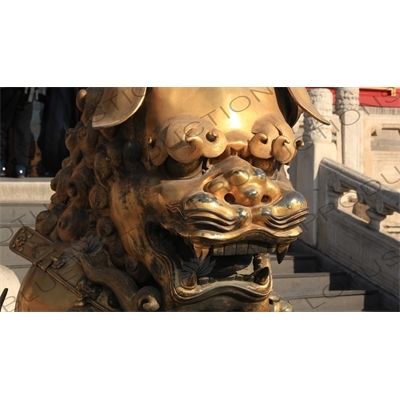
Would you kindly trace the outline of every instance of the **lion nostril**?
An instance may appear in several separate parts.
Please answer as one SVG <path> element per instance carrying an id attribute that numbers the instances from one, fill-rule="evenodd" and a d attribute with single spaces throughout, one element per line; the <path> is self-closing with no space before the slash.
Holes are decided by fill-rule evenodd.
<path id="1" fill-rule="evenodd" d="M 235 204 L 236 199 L 235 199 L 234 195 L 233 195 L 229 193 L 225 195 L 224 198 L 225 201 L 230 204 Z"/>
<path id="2" fill-rule="evenodd" d="M 269 196 L 265 195 L 264 195 L 261 200 L 261 202 L 268 203 L 272 202 L 271 201 L 271 198 Z"/>

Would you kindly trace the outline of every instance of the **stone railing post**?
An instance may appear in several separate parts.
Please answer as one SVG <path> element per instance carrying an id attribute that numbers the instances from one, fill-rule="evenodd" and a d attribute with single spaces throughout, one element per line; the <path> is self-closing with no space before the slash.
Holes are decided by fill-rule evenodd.
<path id="1" fill-rule="evenodd" d="M 303 232 L 301 236 L 301 240 L 311 246 L 317 247 L 317 221 L 319 204 L 318 203 L 318 171 L 321 160 L 325 157 L 332 159 L 336 161 L 336 147 L 332 140 L 332 126 L 323 125 L 306 113 L 304 115 L 304 131 L 303 135 L 304 147 L 300 148 L 293 167 L 290 168 L 290 176 L 295 188 L 304 195 L 307 201 L 309 209 L 309 215 L 306 221 L 301 225 Z M 320 113 L 326 120 L 330 121 L 332 117 L 332 94 L 329 89 L 318 88 L 310 90 L 309 94 L 314 105 Z"/>
<path id="2" fill-rule="evenodd" d="M 336 108 L 335 113 L 340 117 L 342 137 L 342 160 L 343 164 L 361 173 L 364 173 L 364 147 L 367 145 L 365 141 L 369 139 L 364 137 L 364 112 L 359 109 L 359 88 L 340 87 L 336 89 Z"/>

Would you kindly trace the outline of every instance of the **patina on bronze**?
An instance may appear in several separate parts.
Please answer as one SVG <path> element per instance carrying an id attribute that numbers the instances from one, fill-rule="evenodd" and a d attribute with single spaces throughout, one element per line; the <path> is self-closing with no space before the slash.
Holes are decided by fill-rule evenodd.
<path id="1" fill-rule="evenodd" d="M 269 254 L 275 252 L 280 263 L 290 245 L 301 233 L 299 225 L 306 217 L 307 205 L 303 196 L 294 190 L 283 169 L 295 156 L 301 141 L 296 141 L 292 128 L 303 111 L 326 123 L 313 106 L 305 88 L 89 88 L 78 93 L 77 104 L 82 113 L 81 122 L 67 132 L 66 143 L 70 153 L 51 185 L 54 191 L 49 208 L 37 216 L 35 231 L 24 227 L 13 237 L 10 248 L 33 263 L 21 286 L 15 311 L 288 311 L 291 307 L 274 293 Z"/>

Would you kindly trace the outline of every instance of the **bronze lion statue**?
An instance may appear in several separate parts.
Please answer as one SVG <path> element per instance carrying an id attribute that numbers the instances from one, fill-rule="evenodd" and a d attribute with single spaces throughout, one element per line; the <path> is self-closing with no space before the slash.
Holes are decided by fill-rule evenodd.
<path id="1" fill-rule="evenodd" d="M 302 142 L 295 139 L 292 128 L 304 110 L 323 123 L 327 123 L 318 113 L 304 88 L 88 88 L 79 92 L 76 103 L 82 114 L 81 121 L 65 135 L 70 154 L 51 183 L 54 192 L 48 209 L 37 215 L 35 230 L 24 227 L 13 238 L 10 248 L 33 263 L 23 282 L 17 300 L 16 311 L 276 311 L 291 308 L 273 293 L 273 283 L 269 255 L 275 252 L 280 263 L 289 246 L 301 233 L 299 226 L 307 214 L 307 205 L 303 196 L 294 190 L 282 167 L 290 164 Z"/>

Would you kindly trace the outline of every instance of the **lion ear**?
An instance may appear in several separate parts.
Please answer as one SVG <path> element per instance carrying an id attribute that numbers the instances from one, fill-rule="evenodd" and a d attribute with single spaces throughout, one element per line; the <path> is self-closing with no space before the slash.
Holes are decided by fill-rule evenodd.
<path id="1" fill-rule="evenodd" d="M 323 118 L 321 115 L 312 103 L 310 96 L 305 88 L 296 87 L 292 87 L 287 89 L 288 90 L 292 98 L 295 102 L 301 109 L 309 114 L 320 122 L 326 125 L 330 125 L 330 122 Z"/>
<path id="2" fill-rule="evenodd" d="M 124 122 L 134 114 L 139 108 L 143 102 L 146 92 L 146 87 L 124 88 L 119 87 L 117 88 L 105 88 L 100 101 L 97 106 L 92 118 L 92 126 L 97 129 L 113 127 Z"/>

